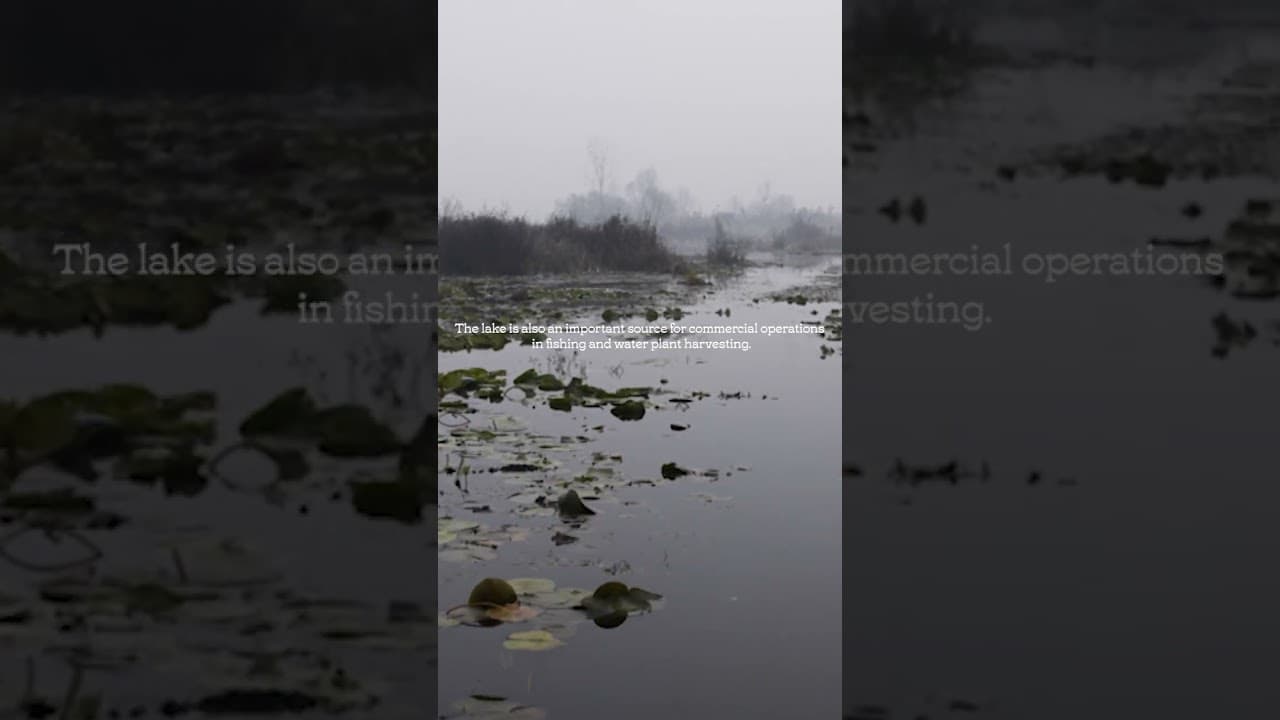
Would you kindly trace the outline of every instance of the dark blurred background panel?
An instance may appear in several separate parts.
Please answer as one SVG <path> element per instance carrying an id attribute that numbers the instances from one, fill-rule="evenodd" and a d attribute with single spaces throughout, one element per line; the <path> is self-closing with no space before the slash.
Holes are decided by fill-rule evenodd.
<path id="1" fill-rule="evenodd" d="M 347 86 L 383 89 L 427 88 L 434 76 L 434 5 L 418 0 L 122 0 L 23 0 L 0 8 L 0 88 L 23 92 L 271 92 Z"/>

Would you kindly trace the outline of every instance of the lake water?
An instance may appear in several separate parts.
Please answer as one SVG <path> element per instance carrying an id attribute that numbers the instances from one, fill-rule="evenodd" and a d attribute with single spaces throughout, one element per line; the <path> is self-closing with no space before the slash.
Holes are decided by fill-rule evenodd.
<path id="1" fill-rule="evenodd" d="M 479 473 L 491 461 L 474 460 L 465 495 L 441 474 L 440 516 L 495 526 L 514 522 L 529 532 L 525 539 L 500 546 L 496 558 L 479 562 L 440 562 L 441 609 L 466 602 L 471 586 L 483 577 L 552 579 L 558 586 L 588 589 L 613 579 L 663 595 L 661 607 L 607 630 L 583 622 L 557 647 L 544 653 L 504 650 L 503 639 L 522 625 L 444 627 L 439 635 L 441 708 L 472 694 L 497 695 L 545 710 L 551 718 L 747 717 L 835 717 L 840 710 L 840 562 L 838 354 L 823 357 L 818 336 L 747 336 L 751 350 L 586 352 L 576 354 L 514 345 L 499 350 L 441 354 L 441 372 L 470 367 L 506 370 L 509 381 L 530 368 L 579 378 L 605 389 L 642 386 L 662 389 L 641 421 L 622 421 L 603 407 L 552 411 L 541 398 L 478 404 L 480 414 L 469 416 L 470 427 L 487 427 L 487 417 L 518 417 L 534 434 L 585 439 L 546 453 L 559 465 L 553 472 L 519 475 Z M 824 319 L 837 302 L 794 304 L 753 300 L 767 294 L 809 284 L 836 261 L 834 257 L 806 268 L 761 266 L 709 289 L 678 324 L 787 324 Z M 555 516 L 521 516 L 507 497 L 588 471 L 595 453 L 621 456 L 615 477 L 659 482 L 617 487 L 586 503 L 598 512 L 577 529 Z M 671 461 L 686 469 L 719 470 L 718 478 L 694 474 L 663 483 L 660 469 Z M 710 396 L 687 404 L 669 402 L 700 391 Z M 551 538 L 562 531 L 578 541 L 558 546 Z M 442 446 L 441 467 L 456 464 Z M 484 504 L 493 512 L 473 513 L 466 508 Z M 714 312 L 729 307 L 728 319 Z"/>
<path id="2" fill-rule="evenodd" d="M 1269 414 L 1280 398 L 1270 340 L 1216 359 L 1210 318 L 1221 310 L 1265 328 L 1277 316 L 1272 303 L 1236 300 L 1208 288 L 1202 278 L 1073 277 L 1051 285 L 1029 278 L 908 280 L 868 277 L 846 283 L 851 299 L 904 298 L 925 293 L 982 301 L 993 321 L 979 333 L 948 327 L 848 325 L 843 383 L 845 460 L 865 467 L 865 476 L 845 479 L 845 709 L 878 704 L 901 716 L 1023 718 L 1271 718 L 1280 694 L 1265 672 L 1280 638 L 1280 580 L 1265 570 L 1280 541 L 1271 511 L 1277 500 Z M 1110 47 L 1167 51 L 1162 65 L 1133 69 L 1104 54 L 1095 69 L 1057 66 L 1030 71 L 996 70 L 976 76 L 972 92 L 929 116 L 917 136 L 883 144 L 878 155 L 846 174 L 846 249 L 961 250 L 1012 243 L 1020 252 L 1130 252 L 1154 237 L 1220 237 L 1250 198 L 1280 196 L 1274 175 L 1173 181 L 1158 189 L 1091 179 L 1062 180 L 1053 172 L 998 181 L 995 168 L 1037 148 L 1145 127 L 1217 121 L 1215 114 L 1192 115 L 1197 99 L 1222 91 L 1222 78 L 1247 62 L 1272 62 L 1256 27 L 1237 32 L 1232 43 L 1196 45 L 1186 28 L 1172 45 L 1110 32 Z M 888 477 L 897 457 L 918 464 L 989 464 L 989 482 L 930 483 L 911 490 Z M 930 201 L 927 225 L 891 224 L 874 210 L 894 194 L 919 193 Z M 1246 152 L 1265 166 L 1276 159 L 1275 129 L 1256 133 Z M 1240 119 L 1241 126 L 1275 126 L 1265 112 Z M 1205 209 L 1194 221 L 1180 211 L 1192 201 Z M 1243 139 L 1224 130 L 1224 143 Z"/>

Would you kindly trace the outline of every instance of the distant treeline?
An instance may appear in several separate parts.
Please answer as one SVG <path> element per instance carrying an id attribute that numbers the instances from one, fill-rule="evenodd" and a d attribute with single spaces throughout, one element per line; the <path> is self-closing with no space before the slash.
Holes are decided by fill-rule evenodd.
<path id="1" fill-rule="evenodd" d="M 435 81 L 435 5 L 417 0 L 74 0 L 20 0 L 0 7 L 0 89 L 21 92 L 269 92 L 310 90 L 321 87 L 428 90 Z"/>
<path id="2" fill-rule="evenodd" d="M 610 217 L 619 216 L 654 225 L 664 239 L 685 252 L 706 247 L 712 240 L 727 235 L 745 247 L 797 251 L 827 251 L 839 249 L 842 217 L 836 208 L 801 208 L 792 196 L 773 192 L 767 183 L 761 186 L 758 196 L 746 203 L 734 197 L 728 209 L 709 213 L 696 210 L 692 196 L 687 189 L 670 190 L 661 185 L 653 167 L 639 172 L 622 193 L 603 191 L 600 187 L 581 193 L 572 194 L 556 203 L 555 216 L 572 218 L 583 223 L 599 223 Z"/>
<path id="3" fill-rule="evenodd" d="M 604 271 L 633 272 L 667 272 L 679 269 L 681 261 L 665 247 L 653 225 L 616 216 L 597 224 L 580 223 L 574 219 L 555 218 L 544 224 L 532 223 L 523 219 L 484 214 L 441 216 L 439 223 L 439 247 L 441 271 L 448 274 L 469 275 L 515 275 Z"/>

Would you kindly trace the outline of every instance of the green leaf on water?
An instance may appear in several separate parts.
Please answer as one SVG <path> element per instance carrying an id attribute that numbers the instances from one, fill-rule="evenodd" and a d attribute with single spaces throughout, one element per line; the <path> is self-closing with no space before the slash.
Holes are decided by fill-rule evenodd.
<path id="1" fill-rule="evenodd" d="M 284 392 L 250 415 L 240 426 L 240 433 L 246 437 L 265 435 L 288 436 L 296 436 L 302 432 L 317 410 L 315 403 L 306 389 L 299 387 Z"/>
<path id="2" fill-rule="evenodd" d="M 566 385 L 553 375 L 549 374 L 539 375 L 536 381 L 537 388 L 542 391 L 559 391 L 564 389 Z"/>
<path id="3" fill-rule="evenodd" d="M 589 596 L 583 598 L 577 608 L 583 611 L 600 627 L 608 629 L 621 625 L 630 613 L 651 611 L 653 602 L 661 599 L 661 595 L 615 581 L 610 581 L 601 585 Z"/>
<path id="4" fill-rule="evenodd" d="M 319 450 L 325 454 L 337 457 L 376 457 L 396 453 L 401 450 L 402 444 L 393 430 L 375 419 L 369 409 L 359 405 L 342 405 L 317 412 L 310 420 L 311 435 L 318 441 Z"/>
<path id="5" fill-rule="evenodd" d="M 629 400 L 614 406 L 611 410 L 611 414 L 623 421 L 636 421 L 642 419 L 645 414 L 645 405 L 642 401 Z"/>

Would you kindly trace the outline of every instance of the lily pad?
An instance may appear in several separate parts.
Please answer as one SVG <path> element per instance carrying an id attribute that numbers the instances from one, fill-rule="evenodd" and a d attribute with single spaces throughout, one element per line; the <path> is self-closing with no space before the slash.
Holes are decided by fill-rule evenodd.
<path id="1" fill-rule="evenodd" d="M 320 452 L 336 457 L 377 457 L 400 452 L 402 444 L 393 430 L 375 419 L 369 409 L 359 405 L 342 405 L 320 411 L 311 419 L 311 434 L 318 442 Z"/>
<path id="2" fill-rule="evenodd" d="M 504 648 L 511 650 L 536 651 L 544 651 L 553 649 L 565 644 L 545 629 L 512 633 L 504 642 Z"/>
<path id="3" fill-rule="evenodd" d="M 577 609 L 583 610 L 598 626 L 605 628 L 614 628 L 623 623 L 629 614 L 637 612 L 646 612 L 652 609 L 652 602 L 662 599 L 660 595 L 639 588 L 629 587 L 622 582 L 610 581 L 599 586 L 593 594 L 583 598 Z"/>
<path id="4" fill-rule="evenodd" d="M 538 607 L 522 605 L 518 603 L 513 603 L 496 607 L 490 607 L 485 609 L 486 616 L 494 620 L 505 623 L 513 623 L 524 622 L 534 618 L 542 613 Z"/>
<path id="5" fill-rule="evenodd" d="M 241 424 L 240 431 L 243 436 L 250 437 L 265 435 L 288 435 L 300 432 L 307 422 L 317 410 L 315 403 L 305 388 L 293 388 L 281 394 L 253 413 Z"/>
<path id="6" fill-rule="evenodd" d="M 378 457 L 400 452 L 403 445 L 393 430 L 375 419 L 367 407 L 349 404 L 320 409 L 305 388 L 294 388 L 281 394 L 253 413 L 241 424 L 240 431 L 245 438 L 271 437 L 307 440 L 316 443 L 320 451 L 333 457 Z"/>
<path id="7" fill-rule="evenodd" d="M 498 555 L 491 547 L 469 543 L 465 543 L 460 546 L 441 551 L 436 555 L 439 561 L 458 563 L 480 562 L 489 561 L 497 559 Z"/>
<path id="8" fill-rule="evenodd" d="M 508 581 L 509 585 L 513 588 L 518 595 L 529 595 L 554 592 L 556 586 L 553 580 L 538 578 L 516 578 Z"/>
<path id="9" fill-rule="evenodd" d="M 528 602 L 544 609 L 570 609 L 579 606 L 584 598 L 590 596 L 590 592 L 584 589 L 576 588 L 558 588 L 553 591 L 539 593 L 528 598 Z"/>
<path id="10" fill-rule="evenodd" d="M 629 400 L 616 405 L 610 410 L 611 414 L 623 421 L 636 421 L 642 419 L 645 414 L 645 405 L 642 401 Z"/>
<path id="11" fill-rule="evenodd" d="M 459 520 L 452 518 L 440 518 L 437 522 L 439 532 L 462 533 L 475 530 L 481 527 L 479 523 L 472 521 Z"/>
<path id="12" fill-rule="evenodd" d="M 540 709 L 508 701 L 501 697 L 481 696 L 477 695 L 453 704 L 452 714 L 445 716 L 446 720 L 546 720 L 547 714 Z"/>
<path id="13" fill-rule="evenodd" d="M 501 390 L 505 385 L 506 370 L 488 371 L 482 368 L 463 368 L 438 375 L 438 391 L 441 396 L 452 393 L 464 397 L 468 397 L 473 393 L 479 394 L 483 393 L 491 395 L 493 391 L 498 391 L 499 395 Z"/>

